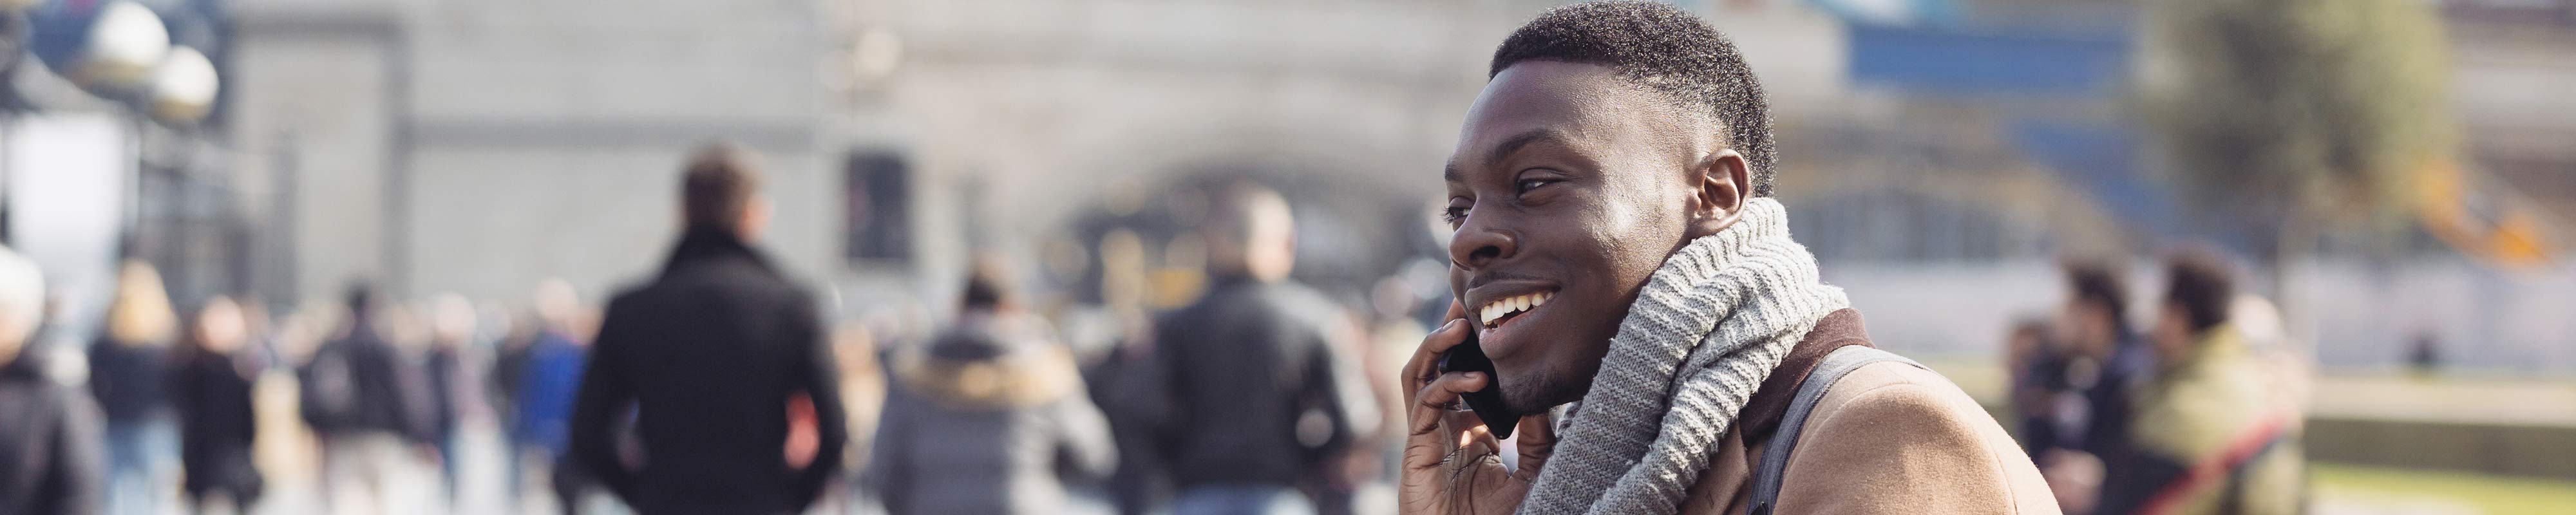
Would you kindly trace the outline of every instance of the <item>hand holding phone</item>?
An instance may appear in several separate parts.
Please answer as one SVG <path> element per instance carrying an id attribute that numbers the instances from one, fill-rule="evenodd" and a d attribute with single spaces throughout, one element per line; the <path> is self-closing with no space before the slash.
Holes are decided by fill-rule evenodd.
<path id="1" fill-rule="evenodd" d="M 1510 437 L 1521 417 L 1506 410 L 1501 398 L 1499 379 L 1493 364 L 1481 349 L 1474 328 L 1469 328 L 1465 342 L 1450 349 L 1441 356 L 1439 367 L 1440 373 L 1457 372 L 1480 372 L 1488 379 L 1484 388 L 1462 396 L 1461 401 L 1481 419 L 1496 439 L 1506 439 Z"/>
<path id="2" fill-rule="evenodd" d="M 1515 512 L 1543 469 L 1557 442 L 1551 415 L 1523 417 L 1505 412 L 1491 359 L 1483 354 L 1462 306 L 1452 303 L 1447 323 L 1430 333 L 1404 366 L 1403 388 L 1414 392 L 1405 413 L 1408 429 L 1398 478 L 1397 501 L 1399 513 L 1434 515 Z M 1507 467 L 1498 457 L 1508 436 L 1520 453 L 1517 467 Z M 1475 435 L 1475 426 L 1484 426 L 1487 430 Z"/>

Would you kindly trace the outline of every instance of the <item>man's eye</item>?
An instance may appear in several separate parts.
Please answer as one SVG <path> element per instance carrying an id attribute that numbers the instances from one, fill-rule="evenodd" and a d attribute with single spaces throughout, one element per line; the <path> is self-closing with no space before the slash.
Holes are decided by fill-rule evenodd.
<path id="1" fill-rule="evenodd" d="M 1468 212 L 1468 207 L 1460 205 L 1452 205 L 1444 208 L 1441 216 L 1443 221 L 1449 225 L 1454 229 L 1462 223 Z"/>
<path id="2" fill-rule="evenodd" d="M 1562 181 L 1552 179 L 1524 179 L 1515 184 L 1518 192 L 1525 193 L 1542 186 Z"/>

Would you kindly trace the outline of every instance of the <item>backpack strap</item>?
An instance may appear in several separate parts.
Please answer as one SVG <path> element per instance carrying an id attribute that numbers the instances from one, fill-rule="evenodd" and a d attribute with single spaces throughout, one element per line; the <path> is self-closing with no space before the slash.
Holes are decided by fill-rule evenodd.
<path id="1" fill-rule="evenodd" d="M 1854 345 L 1839 348 L 1829 353 L 1803 380 L 1779 427 L 1771 436 L 1752 477 L 1748 515 L 1772 515 L 1791 455 L 1809 415 L 1834 384 L 1850 373 L 1867 365 L 1889 361 L 1899 362 L 1919 368 L 1926 368 L 1917 362 L 1874 347 Z"/>

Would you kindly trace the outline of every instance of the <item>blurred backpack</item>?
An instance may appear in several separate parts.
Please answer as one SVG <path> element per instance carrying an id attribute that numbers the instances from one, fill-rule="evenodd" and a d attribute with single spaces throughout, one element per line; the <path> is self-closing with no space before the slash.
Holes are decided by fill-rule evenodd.
<path id="1" fill-rule="evenodd" d="M 355 426 L 359 415 L 356 380 L 347 345 L 335 342 L 318 348 L 311 360 L 298 369 L 300 416 L 317 432 L 328 432 Z"/>

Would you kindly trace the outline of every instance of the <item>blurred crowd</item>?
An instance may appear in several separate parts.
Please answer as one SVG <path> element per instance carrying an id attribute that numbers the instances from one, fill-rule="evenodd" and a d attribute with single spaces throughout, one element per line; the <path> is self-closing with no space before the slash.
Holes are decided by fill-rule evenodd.
<path id="1" fill-rule="evenodd" d="M 33 262 L 0 251 L 0 370 L 0 513 L 272 513 L 303 507 L 330 513 L 472 512 L 459 498 L 473 428 L 497 429 L 507 443 L 506 507 L 567 513 L 835 512 L 840 513 L 1353 513 L 1393 504 L 1385 490 L 1399 451 L 1395 369 L 1425 333 L 1420 314 L 1447 306 L 1392 277 L 1358 308 L 1288 280 L 1295 256 L 1291 206 L 1275 192 L 1249 182 L 1228 187 L 1203 225 L 1208 267 L 1203 296 L 1184 308 L 1149 314 L 1139 288 L 1119 288 L 1103 305 L 1035 305 L 1007 261 L 988 255 L 975 260 L 950 320 L 934 324 L 922 308 L 845 313 L 836 295 L 815 295 L 771 267 L 755 243 L 767 217 L 752 162 L 731 146 L 714 146 L 690 163 L 682 198 L 689 222 L 659 273 L 606 303 L 584 302 L 570 283 L 549 278 L 526 298 L 477 302 L 451 293 L 400 300 L 361 280 L 334 301 L 274 313 L 264 300 L 221 297 L 174 303 L 151 264 L 124 262 L 102 329 L 85 346 L 59 345 L 60 317 Z M 1072 346 L 1067 324 L 1107 326 L 1103 345 Z M 286 488 L 279 475 L 310 476 L 312 487 Z"/>
<path id="2" fill-rule="evenodd" d="M 2305 380 L 2304 354 L 2292 348 L 2280 331 L 2277 311 L 2262 297 L 2238 294 L 2234 269 L 2226 257 L 2208 248 L 2190 247 L 2174 252 L 2163 266 L 2164 290 L 2155 296 L 2149 324 L 2133 324 L 2125 268 L 2116 261 L 2076 257 L 2063 262 L 2066 294 L 2058 312 L 2015 322 L 2005 349 L 2013 430 L 2027 453 L 2037 462 L 2066 513 L 2297 513 L 2306 511 L 2308 492 L 2301 446 Z"/>
<path id="3" fill-rule="evenodd" d="M 1336 301 L 1292 280 L 1295 235 L 1290 203 L 1255 183 L 1226 185 L 1200 229 L 1208 252 L 1204 293 L 1182 308 L 1149 314 L 1136 287 L 1110 280 L 1101 306 L 1034 306 L 1006 260 L 984 255 L 971 266 L 952 318 L 935 325 L 918 311 L 845 316 L 834 295 L 815 296 L 769 265 L 756 245 L 767 218 L 753 162 L 733 147 L 711 146 L 689 164 L 681 193 L 687 224 L 658 275 L 602 305 L 584 302 L 568 282 L 547 279 L 524 302 L 477 302 L 449 293 L 405 302 L 358 282 L 336 304 L 273 315 L 262 300 L 216 297 L 177 307 L 150 264 L 125 262 L 102 328 L 85 349 L 22 349 L 53 328 L 41 272 L 22 257 L 0 255 L 0 509 L 8 513 L 253 513 L 273 496 L 266 476 L 284 470 L 318 470 L 312 505 L 331 513 L 456 512 L 468 428 L 497 428 L 507 442 L 507 506 L 564 512 L 1117 513 L 1365 513 L 1385 511 L 1402 429 L 1396 369 L 1449 302 L 1390 277 L 1361 305 Z M 2134 324 L 2124 264 L 2113 260 L 2067 259 L 2063 307 L 2016 323 L 2008 347 L 2010 424 L 2069 513 L 2296 512 L 2307 496 L 2300 446 L 2303 370 L 2268 301 L 2238 293 L 2236 268 L 2214 251 L 2192 247 L 2170 255 L 2147 324 Z M 1105 321 L 1108 344 L 1083 346 L 1062 325 Z"/>

